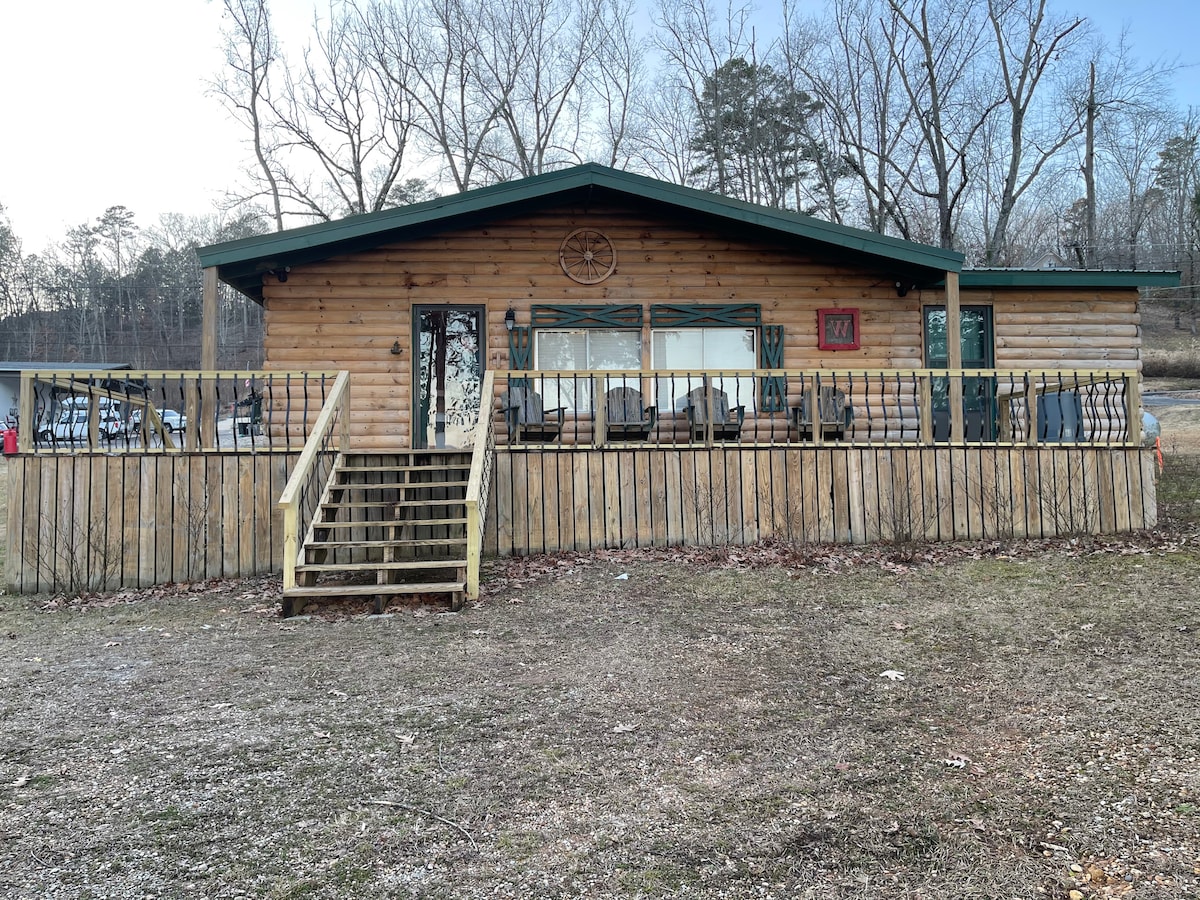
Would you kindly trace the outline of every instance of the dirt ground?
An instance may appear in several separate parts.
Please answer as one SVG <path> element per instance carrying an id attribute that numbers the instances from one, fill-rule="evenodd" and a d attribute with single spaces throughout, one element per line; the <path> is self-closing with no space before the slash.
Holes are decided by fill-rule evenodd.
<path id="1" fill-rule="evenodd" d="M 418 607 L 375 618 L 349 605 L 298 621 L 277 618 L 274 581 L 206 585 L 72 603 L 0 596 L 0 897 L 259 897 L 1138 898 L 1200 897 L 1200 605 L 1195 588 L 1200 537 L 1161 538 L 942 548 L 792 548 L 626 553 L 516 561 L 489 570 L 487 598 L 456 615 Z"/>

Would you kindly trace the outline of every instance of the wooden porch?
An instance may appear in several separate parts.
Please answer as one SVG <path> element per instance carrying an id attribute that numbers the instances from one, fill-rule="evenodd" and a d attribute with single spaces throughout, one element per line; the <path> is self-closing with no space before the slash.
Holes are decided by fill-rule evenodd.
<path id="1" fill-rule="evenodd" d="M 1153 455 L 1139 446 L 1140 399 L 1134 370 L 1027 371 L 1003 370 L 624 372 L 487 372 L 479 386 L 484 405 L 470 450 L 355 451 L 349 373 L 172 373 L 165 380 L 186 409 L 201 411 L 169 445 L 143 432 L 105 441 L 95 432 L 69 446 L 22 437 L 22 452 L 10 459 L 7 582 L 17 592 L 129 586 L 282 571 L 285 611 L 296 612 L 313 597 L 344 595 L 391 596 L 442 592 L 456 605 L 478 594 L 480 557 L 621 547 L 750 543 L 768 539 L 795 542 L 931 541 L 1036 537 L 1140 530 L 1157 524 Z M 655 422 L 643 436 L 611 438 L 607 392 L 616 385 L 637 390 Z M 514 390 L 536 391 L 544 410 L 570 403 L 533 442 L 513 425 Z M 93 399 L 122 393 L 61 372 L 29 377 L 21 408 L 31 410 L 46 385 Z M 237 414 L 249 390 L 260 397 L 263 427 L 238 433 Z M 721 432 L 717 390 L 725 394 L 725 416 L 742 406 L 737 432 Z M 805 398 L 839 396 L 844 404 L 828 422 L 821 402 L 805 405 Z M 119 377 L 149 385 L 158 374 L 120 372 Z M 202 411 L 224 409 L 229 414 L 209 420 Z"/>

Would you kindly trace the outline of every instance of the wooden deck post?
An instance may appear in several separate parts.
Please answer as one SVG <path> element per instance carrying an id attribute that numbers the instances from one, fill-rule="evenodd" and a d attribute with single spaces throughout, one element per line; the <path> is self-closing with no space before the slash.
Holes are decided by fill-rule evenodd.
<path id="1" fill-rule="evenodd" d="M 961 443 L 964 439 L 963 388 L 959 278 L 959 272 L 947 271 L 945 282 L 945 298 L 947 341 L 947 366 L 953 373 L 948 380 L 948 391 L 950 423 L 950 439 L 952 443 Z"/>
<path id="2" fill-rule="evenodd" d="M 201 369 L 208 374 L 217 370 L 218 297 L 218 268 L 209 266 L 203 270 L 201 357 Z M 215 444 L 217 410 L 215 403 L 214 390 L 203 390 L 200 400 L 199 439 L 202 446 L 211 446 Z M 194 449 L 191 443 L 196 430 L 193 426 L 194 421 L 189 415 L 188 448 Z M 198 381 L 203 387 L 203 377 Z M 215 382 L 210 386 L 215 388 Z"/>
<path id="3" fill-rule="evenodd" d="M 1126 414 L 1127 418 L 1126 441 L 1130 444 L 1141 444 L 1141 419 L 1140 374 L 1131 374 L 1126 376 L 1126 388 L 1125 392 L 1127 405 Z"/>

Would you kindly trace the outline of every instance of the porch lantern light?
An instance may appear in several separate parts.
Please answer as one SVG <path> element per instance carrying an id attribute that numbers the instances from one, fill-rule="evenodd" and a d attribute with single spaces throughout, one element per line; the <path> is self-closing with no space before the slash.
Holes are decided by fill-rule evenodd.
<path id="1" fill-rule="evenodd" d="M 510 307 L 509 307 L 505 314 L 504 321 L 507 332 L 512 332 L 514 328 L 516 319 L 514 310 Z"/>

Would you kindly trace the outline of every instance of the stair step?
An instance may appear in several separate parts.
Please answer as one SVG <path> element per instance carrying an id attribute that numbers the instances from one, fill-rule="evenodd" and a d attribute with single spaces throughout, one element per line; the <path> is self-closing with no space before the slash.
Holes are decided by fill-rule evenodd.
<path id="1" fill-rule="evenodd" d="M 305 587 L 299 586 L 284 590 L 284 598 L 303 597 L 371 596 L 376 595 L 432 593 L 459 593 L 465 590 L 465 581 L 441 582 L 361 585 L 321 585 Z"/>
<path id="2" fill-rule="evenodd" d="M 369 465 L 339 465 L 333 470 L 337 473 L 355 472 L 362 473 L 392 473 L 396 474 L 409 472 L 470 471 L 470 462 L 458 463 L 404 464 Z"/>
<path id="3" fill-rule="evenodd" d="M 417 509 L 429 507 L 442 507 L 465 504 L 465 498 L 451 498 L 447 499 L 435 499 L 388 501 L 383 500 L 371 501 L 331 501 L 320 504 L 322 509 L 383 509 L 387 508 L 406 509 Z"/>
<path id="4" fill-rule="evenodd" d="M 351 541 L 315 541 L 305 544 L 305 549 L 354 549 L 359 548 L 378 549 L 414 547 L 424 547 L 464 545 L 468 542 L 465 537 L 451 537 L 445 538 L 410 539 Z"/>
<path id="5" fill-rule="evenodd" d="M 350 521 L 319 521 L 312 526 L 316 529 L 345 528 L 380 527 L 465 525 L 468 521 L 464 516 L 455 518 L 443 518 L 400 520 Z"/>
<path id="6" fill-rule="evenodd" d="M 466 568 L 466 559 L 425 559 L 388 562 L 347 563 L 341 564 L 313 563 L 297 564 L 296 573 L 307 572 L 417 571 L 431 569 Z"/>
<path id="7" fill-rule="evenodd" d="M 421 481 L 417 482 L 405 481 L 395 481 L 349 482 L 335 484 L 333 489 L 361 491 L 378 489 L 409 490 L 439 488 L 464 488 L 470 483 L 466 480 L 447 480 L 445 481 Z"/>

